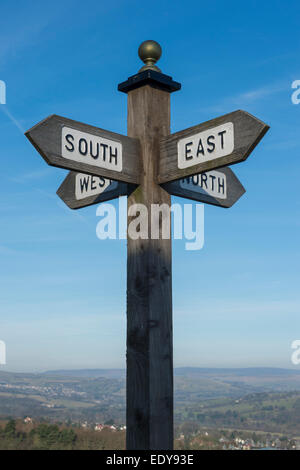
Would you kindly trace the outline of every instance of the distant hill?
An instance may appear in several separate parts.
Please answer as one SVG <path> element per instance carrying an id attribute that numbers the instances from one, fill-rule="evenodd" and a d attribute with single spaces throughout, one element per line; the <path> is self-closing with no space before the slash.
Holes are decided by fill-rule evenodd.
<path id="1" fill-rule="evenodd" d="M 291 369 L 258 367 L 254 368 L 208 368 L 186 367 L 174 368 L 174 376 L 182 376 L 225 377 L 269 377 L 300 376 L 300 369 Z M 44 372 L 44 375 L 51 376 L 79 377 L 86 378 L 96 378 L 100 377 L 111 378 L 126 378 L 126 373 L 125 369 L 69 369 L 67 370 L 53 370 Z"/>
<path id="2" fill-rule="evenodd" d="M 126 374 L 125 369 L 72 369 L 68 370 L 60 370 L 46 371 L 42 375 L 53 376 L 75 377 L 88 378 L 97 378 L 101 377 L 113 379 L 125 378 Z"/>
<path id="3" fill-rule="evenodd" d="M 265 429 L 272 430 L 281 428 L 282 432 L 291 429 L 300 434 L 300 389 L 300 369 L 266 368 L 207 368 L 181 367 L 174 370 L 174 386 L 175 420 L 178 423 L 194 421 L 204 426 L 228 426 L 232 428 Z M 126 382 L 124 369 L 72 369 L 68 370 L 54 370 L 36 374 L 12 373 L 0 370 L 0 417 L 18 417 L 29 416 L 35 419 L 48 419 L 49 421 L 103 423 L 111 419 L 120 424 L 124 424 L 126 419 Z"/>
<path id="4" fill-rule="evenodd" d="M 174 375 L 184 375 L 223 376 L 248 376 L 257 377 L 268 376 L 272 377 L 277 376 L 292 376 L 290 375 L 300 376 L 300 369 L 289 369 L 264 367 L 248 368 L 206 368 L 184 367 L 179 368 L 174 368 Z"/>

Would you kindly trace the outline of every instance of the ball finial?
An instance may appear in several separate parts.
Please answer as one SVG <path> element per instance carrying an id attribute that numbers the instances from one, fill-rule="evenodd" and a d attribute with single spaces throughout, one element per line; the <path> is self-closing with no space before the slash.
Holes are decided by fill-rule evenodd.
<path id="1" fill-rule="evenodd" d="M 159 59 L 161 57 L 162 51 L 161 47 L 158 42 L 157 42 L 153 40 L 147 40 L 142 43 L 139 47 L 138 52 L 140 59 L 146 64 L 138 71 L 141 72 L 145 70 L 154 70 L 158 72 L 162 72 L 161 71 L 155 64 Z"/>

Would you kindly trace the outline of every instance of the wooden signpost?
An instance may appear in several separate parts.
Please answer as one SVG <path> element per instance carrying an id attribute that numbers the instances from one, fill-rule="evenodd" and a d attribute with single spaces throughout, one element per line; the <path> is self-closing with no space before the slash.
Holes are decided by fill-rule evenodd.
<path id="1" fill-rule="evenodd" d="M 223 207 L 231 207 L 246 190 L 227 166 L 246 159 L 267 131 L 268 126 L 244 111 L 237 111 L 174 134 L 170 135 L 170 93 L 179 90 L 181 85 L 162 73 L 155 64 L 161 54 L 161 47 L 154 41 L 146 41 L 139 47 L 139 55 L 145 64 L 138 73 L 119 85 L 118 89 L 128 95 L 128 136 L 123 136 L 57 116 L 51 116 L 28 131 L 26 135 L 48 164 L 72 170 L 59 188 L 58 194 L 70 208 L 83 207 L 127 194 L 129 215 L 135 204 L 143 204 L 148 210 L 148 223 L 151 228 L 151 208 L 153 204 L 163 204 L 170 207 L 171 194 Z M 173 384 L 172 275 L 171 236 L 166 239 L 160 230 L 158 239 L 128 237 L 127 281 L 127 450 L 168 450 L 173 448 Z M 132 219 L 128 216 L 128 227 Z"/>

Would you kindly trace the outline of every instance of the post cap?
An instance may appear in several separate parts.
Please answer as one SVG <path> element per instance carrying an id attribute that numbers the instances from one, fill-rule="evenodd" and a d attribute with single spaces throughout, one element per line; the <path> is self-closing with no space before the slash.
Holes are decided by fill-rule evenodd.
<path id="1" fill-rule="evenodd" d="M 138 50 L 138 54 L 140 58 L 145 64 L 139 71 L 140 72 L 147 70 L 154 70 L 158 72 L 162 71 L 155 65 L 162 55 L 162 51 L 161 47 L 159 43 L 153 40 L 147 40 L 142 42 Z"/>
<path id="2" fill-rule="evenodd" d="M 170 76 L 163 74 L 159 68 L 155 65 L 161 56 L 162 54 L 162 49 L 158 42 L 151 40 L 146 40 L 139 45 L 138 54 L 140 58 L 145 64 L 139 71 L 138 73 L 128 78 L 127 81 L 123 82 L 118 85 L 118 90 L 122 92 L 127 93 L 133 90 L 147 85 L 171 93 L 181 89 L 181 84 L 172 80 Z"/>

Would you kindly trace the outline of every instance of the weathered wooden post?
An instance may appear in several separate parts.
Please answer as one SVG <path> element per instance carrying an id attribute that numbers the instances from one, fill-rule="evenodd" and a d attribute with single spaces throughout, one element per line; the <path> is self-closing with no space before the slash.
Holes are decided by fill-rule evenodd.
<path id="1" fill-rule="evenodd" d="M 157 178 L 160 149 L 160 139 L 170 134 L 170 92 L 180 89 L 180 85 L 164 74 L 154 65 L 161 55 L 161 49 L 158 43 L 146 40 L 139 48 L 139 55 L 146 64 L 138 74 L 119 85 L 119 90 L 128 93 L 128 136 L 139 139 L 142 168 L 140 185 L 128 196 L 128 214 L 134 204 L 142 204 L 147 208 L 148 226 L 148 238 L 134 240 L 128 237 L 127 282 L 127 449 L 173 449 L 173 354 L 172 331 L 172 282 L 171 237 L 163 240 L 160 226 L 159 239 L 151 239 L 152 230 L 151 209 L 154 204 L 165 204 L 170 208 L 170 195 L 158 185 Z M 165 219 L 171 215 L 168 211 L 163 214 L 165 224 L 169 222 Z"/>
<path id="2" fill-rule="evenodd" d="M 180 89 L 181 85 L 162 73 L 155 64 L 161 54 L 161 47 L 154 41 L 146 41 L 139 47 L 139 56 L 146 63 L 139 72 L 118 86 L 119 90 L 128 94 L 128 137 L 56 115 L 51 115 L 27 131 L 26 136 L 49 165 L 72 170 L 56 192 L 71 209 L 81 208 L 128 194 L 127 319 L 127 450 L 169 450 L 173 448 L 173 361 L 172 338 L 172 276 L 170 218 L 170 194 L 222 207 L 231 207 L 246 192 L 234 174 L 227 166 L 246 160 L 270 127 L 245 111 L 238 110 L 170 135 L 170 93 Z M 132 222 L 131 217 L 135 217 L 134 222 L 138 227 L 137 220 L 143 222 L 143 230 L 134 230 L 135 236 L 131 236 L 130 229 Z M 158 206 L 162 212 L 157 218 Z"/>

